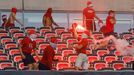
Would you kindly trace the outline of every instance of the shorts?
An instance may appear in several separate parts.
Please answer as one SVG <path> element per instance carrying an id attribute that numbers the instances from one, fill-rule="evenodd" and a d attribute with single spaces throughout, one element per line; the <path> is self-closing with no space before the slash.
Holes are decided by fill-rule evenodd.
<path id="1" fill-rule="evenodd" d="M 32 64 L 36 62 L 32 55 L 24 52 L 23 53 L 26 58 L 21 61 L 23 61 L 25 66 L 29 65 L 27 64 Z"/>
<path id="2" fill-rule="evenodd" d="M 38 65 L 39 70 L 50 70 L 50 68 L 45 65 L 41 63 L 39 63 L 39 67 Z"/>
<path id="3" fill-rule="evenodd" d="M 87 70 L 89 66 L 88 63 L 88 58 L 86 54 L 80 53 L 77 58 L 76 61 L 75 66 L 80 68 L 82 66 L 83 69 L 86 70 Z"/>

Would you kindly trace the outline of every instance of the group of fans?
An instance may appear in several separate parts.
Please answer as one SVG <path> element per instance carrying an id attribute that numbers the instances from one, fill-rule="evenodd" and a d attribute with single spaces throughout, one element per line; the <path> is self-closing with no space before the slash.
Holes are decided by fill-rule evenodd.
<path id="1" fill-rule="evenodd" d="M 116 23 L 115 14 L 115 12 L 111 10 L 108 12 L 108 16 L 106 20 L 106 24 L 104 24 L 102 20 L 98 17 L 97 16 L 94 9 L 93 10 L 93 5 L 91 1 L 89 1 L 88 3 L 87 1 L 87 6 L 83 11 L 83 27 L 87 30 L 83 31 L 83 32 L 81 36 L 79 38 L 76 27 L 79 26 L 75 23 L 72 24 L 72 28 L 71 28 L 68 30 L 72 33 L 73 37 L 79 40 L 78 44 L 72 45 L 74 44 L 70 44 L 70 47 L 75 49 L 77 51 L 78 55 L 75 65 L 76 70 L 82 70 L 80 69 L 88 70 L 88 58 L 86 54 L 86 49 L 88 45 L 87 37 L 88 38 L 93 38 L 94 46 L 93 50 L 94 49 L 96 49 L 101 48 L 107 46 L 110 40 L 115 44 L 117 50 L 121 51 L 122 52 L 122 55 L 126 55 L 124 53 L 128 52 L 129 54 L 133 55 L 134 51 L 132 51 L 134 48 L 130 48 L 126 47 L 130 44 L 125 40 L 123 39 L 118 39 L 111 34 L 114 34 L 114 27 Z M 52 63 L 53 61 L 57 62 L 59 60 L 55 59 L 54 58 L 55 54 L 54 50 L 56 49 L 57 45 L 57 39 L 56 37 L 52 37 L 50 38 L 50 42 L 49 46 L 47 46 L 44 50 L 43 57 L 40 59 L 37 52 L 36 53 L 37 47 L 37 45 L 35 41 L 34 41 L 36 38 L 37 37 L 36 32 L 29 32 L 27 36 L 23 39 L 19 47 L 20 52 L 23 59 L 24 64 L 27 66 L 28 66 L 29 70 L 38 70 L 36 69 L 43 70 L 51 70 L 52 68 Z M 3 22 L 2 27 L 7 28 L 5 29 L 15 27 L 14 22 L 15 21 L 17 21 L 21 26 L 25 26 L 20 22 L 16 19 L 17 8 L 12 8 L 11 11 L 11 13 L 8 19 L 6 15 L 3 15 L 2 18 Z M 58 26 L 60 26 L 59 25 L 55 23 L 52 17 L 52 8 L 49 8 L 43 17 L 43 18 L 42 22 L 45 27 L 49 27 L 53 30 L 54 29 L 53 25 Z M 97 39 L 97 40 L 92 36 L 92 32 L 96 31 L 95 18 L 97 19 L 100 27 L 100 32 L 102 32 L 104 34 L 105 38 L 103 39 Z M 35 61 L 32 55 L 31 54 L 33 50 L 36 56 L 37 56 L 39 60 L 38 65 Z M 131 52 L 126 51 L 128 50 L 131 50 Z M 119 44 L 123 43 L 122 44 L 122 45 Z M 120 50 L 124 50 L 122 51 Z"/>

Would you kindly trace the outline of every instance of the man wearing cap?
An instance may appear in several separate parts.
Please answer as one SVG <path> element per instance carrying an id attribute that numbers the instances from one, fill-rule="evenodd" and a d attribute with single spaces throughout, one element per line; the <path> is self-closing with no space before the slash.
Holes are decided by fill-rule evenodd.
<path id="1" fill-rule="evenodd" d="M 81 69 L 81 65 L 83 70 L 87 70 L 88 68 L 88 58 L 86 54 L 86 50 L 88 45 L 88 43 L 87 39 L 89 34 L 88 35 L 85 31 L 82 35 L 82 38 L 77 45 L 74 45 L 74 47 L 78 54 L 78 57 L 77 57 L 75 65 L 76 69 L 76 70 L 80 70 Z"/>
<path id="2" fill-rule="evenodd" d="M 11 9 L 11 13 L 8 19 L 5 24 L 4 23 L 5 28 L 10 28 L 15 27 L 14 21 L 15 22 L 16 21 L 18 23 L 22 26 L 24 25 L 17 19 L 16 19 L 17 7 L 16 9 L 15 7 Z"/>
<path id="3" fill-rule="evenodd" d="M 3 28 L 7 20 L 7 16 L 6 15 L 2 15 L 2 19 L 3 23 L 2 22 L 2 26 Z"/>
<path id="4" fill-rule="evenodd" d="M 56 42 L 57 44 L 57 38 L 55 37 L 51 37 L 50 45 L 48 46 L 44 49 L 44 53 L 42 58 L 40 62 L 38 67 L 40 71 L 41 70 L 51 70 L 52 68 L 52 62 L 56 60 L 57 59 L 54 59 L 55 54 L 54 50 L 55 50 L 57 46 Z"/>
<path id="5" fill-rule="evenodd" d="M 29 35 L 23 39 L 20 45 L 20 49 L 19 47 L 21 55 L 25 66 L 28 66 L 29 70 L 37 70 L 37 64 L 36 64 L 34 59 L 32 55 L 31 54 L 33 50 L 35 54 L 38 58 L 38 55 L 36 51 L 37 46 L 36 48 L 36 42 L 34 40 L 36 39 L 37 35 L 36 36 L 35 32 L 31 31 L 27 34 Z"/>
<path id="6" fill-rule="evenodd" d="M 87 2 L 87 6 L 83 11 L 83 22 L 86 29 L 93 32 L 96 31 L 96 27 L 94 19 L 95 17 L 98 21 L 102 22 L 98 16 L 97 17 L 94 9 L 93 10 L 93 5 L 91 1 L 89 1 Z"/>

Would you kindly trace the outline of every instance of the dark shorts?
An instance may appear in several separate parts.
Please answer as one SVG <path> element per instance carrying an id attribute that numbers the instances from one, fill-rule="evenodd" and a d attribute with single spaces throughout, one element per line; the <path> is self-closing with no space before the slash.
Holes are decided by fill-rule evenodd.
<path id="1" fill-rule="evenodd" d="M 36 62 L 32 55 L 24 52 L 22 53 L 24 54 L 26 58 L 24 59 L 23 60 L 25 66 L 29 65 L 27 64 L 32 64 Z"/>
<path id="2" fill-rule="evenodd" d="M 38 65 L 39 70 L 50 70 L 50 68 L 45 65 L 41 63 L 39 63 L 39 67 Z"/>

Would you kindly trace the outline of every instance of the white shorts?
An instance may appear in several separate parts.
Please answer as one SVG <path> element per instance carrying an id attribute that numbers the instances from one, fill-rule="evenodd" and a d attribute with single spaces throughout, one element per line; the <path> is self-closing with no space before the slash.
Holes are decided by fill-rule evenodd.
<path id="1" fill-rule="evenodd" d="M 75 66 L 80 68 L 81 67 L 85 70 L 87 70 L 89 66 L 88 65 L 88 58 L 86 54 L 80 53 L 77 58 L 76 61 Z"/>

